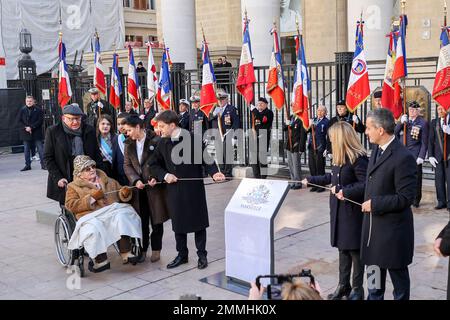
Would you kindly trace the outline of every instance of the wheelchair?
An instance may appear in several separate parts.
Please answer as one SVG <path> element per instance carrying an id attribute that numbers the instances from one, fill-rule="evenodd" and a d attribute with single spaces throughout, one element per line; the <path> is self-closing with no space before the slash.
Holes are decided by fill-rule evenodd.
<path id="1" fill-rule="evenodd" d="M 61 213 L 55 222 L 54 239 L 55 242 L 57 259 L 62 266 L 67 268 L 76 265 L 79 269 L 79 273 L 81 278 L 85 277 L 84 258 L 88 256 L 84 249 L 84 248 L 73 250 L 68 249 L 68 244 L 76 226 L 76 219 L 75 215 L 62 205 L 61 207 Z M 132 239 L 131 251 L 134 255 L 138 256 L 140 253 L 141 244 L 139 239 Z M 120 251 L 116 242 L 113 245 L 117 253 L 120 255 Z"/>

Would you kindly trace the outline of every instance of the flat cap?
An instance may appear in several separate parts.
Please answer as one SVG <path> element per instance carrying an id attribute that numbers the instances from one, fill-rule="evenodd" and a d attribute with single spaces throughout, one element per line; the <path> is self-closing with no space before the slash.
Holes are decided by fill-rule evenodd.
<path id="1" fill-rule="evenodd" d="M 374 98 L 378 99 L 382 98 L 382 91 L 376 91 L 373 95 Z"/>
<path id="2" fill-rule="evenodd" d="M 410 103 L 409 101 L 408 107 L 411 108 L 417 109 L 421 108 L 420 104 L 416 101 L 411 101 Z"/>
<path id="3" fill-rule="evenodd" d="M 68 114 L 70 115 L 81 116 L 84 114 L 78 105 L 78 104 L 73 103 L 73 104 L 66 105 L 63 109 L 62 114 L 64 115 Z"/>

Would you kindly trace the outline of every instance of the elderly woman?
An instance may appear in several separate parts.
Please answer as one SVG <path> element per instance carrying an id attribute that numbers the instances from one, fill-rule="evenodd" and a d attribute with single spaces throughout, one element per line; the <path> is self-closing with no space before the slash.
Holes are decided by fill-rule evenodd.
<path id="1" fill-rule="evenodd" d="M 131 251 L 130 238 L 141 239 L 142 235 L 140 218 L 132 207 L 128 204 L 123 203 L 131 200 L 132 196 L 131 190 L 127 187 L 121 187 L 119 183 L 107 176 L 103 171 L 96 169 L 95 162 L 87 156 L 77 156 L 74 161 L 74 181 L 68 185 L 65 203 L 66 208 L 76 215 L 77 222 L 75 230 L 69 242 L 68 249 L 73 250 L 83 247 L 92 259 L 89 264 L 89 270 L 95 273 L 104 271 L 111 268 L 106 253 L 109 246 L 119 241 L 119 248 L 124 264 L 129 263 L 137 264 L 137 257 Z"/>

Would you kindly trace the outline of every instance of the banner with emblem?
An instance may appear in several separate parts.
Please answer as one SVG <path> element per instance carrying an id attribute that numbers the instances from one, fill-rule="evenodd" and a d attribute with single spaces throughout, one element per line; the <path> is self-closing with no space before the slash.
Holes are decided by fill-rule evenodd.
<path id="1" fill-rule="evenodd" d="M 72 95 L 72 91 L 70 82 L 70 78 L 68 72 L 68 68 L 66 62 L 66 49 L 65 45 L 62 40 L 62 35 L 60 35 L 59 48 L 59 60 L 58 93 L 58 102 L 62 109 L 70 100 Z"/>
<path id="2" fill-rule="evenodd" d="M 294 78 L 294 85 L 292 94 L 293 108 L 293 112 L 297 117 L 301 119 L 304 127 L 306 130 L 310 127 L 309 120 L 309 110 L 310 106 L 309 101 L 309 93 L 311 86 L 311 84 L 306 63 L 305 53 L 302 36 L 298 35 L 295 39 L 296 43 L 297 61 L 295 73 Z"/>
<path id="3" fill-rule="evenodd" d="M 254 96 L 254 90 L 253 86 L 256 81 L 254 70 L 253 60 L 249 30 L 249 21 L 245 12 L 244 26 L 243 37 L 243 44 L 241 56 L 240 63 L 239 71 L 236 85 L 237 91 L 243 96 L 245 100 L 248 104 L 252 103 Z"/>
<path id="4" fill-rule="evenodd" d="M 138 109 L 140 104 L 139 99 L 139 92 L 138 94 L 139 86 L 139 80 L 137 76 L 136 69 L 135 61 L 133 51 L 130 45 L 128 47 L 129 66 L 128 73 L 128 83 L 127 81 L 128 87 L 128 96 L 131 101 L 133 105 L 133 108 Z"/>
<path id="5" fill-rule="evenodd" d="M 279 44 L 279 40 L 277 30 L 275 25 L 271 31 L 273 38 L 274 43 L 273 48 L 269 70 L 269 74 L 267 86 L 266 90 L 268 95 L 271 97 L 274 103 L 278 110 L 282 109 L 285 103 L 285 89 L 283 72 L 282 65 L 282 60 L 280 48 Z"/>
<path id="6" fill-rule="evenodd" d="M 438 65 L 436 76 L 434 84 L 433 95 L 433 99 L 440 105 L 448 111 L 450 107 L 450 81 L 447 79 L 450 79 L 450 52 L 449 33 L 449 29 L 446 25 L 442 30 L 441 37 L 441 47 Z"/>
<path id="7" fill-rule="evenodd" d="M 169 63 L 168 50 L 165 46 L 163 53 L 161 67 L 159 84 L 158 85 L 157 100 L 161 109 L 164 110 L 170 110 L 171 108 L 172 90 L 172 86 L 170 76 L 170 70 Z"/>
<path id="8" fill-rule="evenodd" d="M 99 38 L 97 33 L 96 32 L 95 41 L 95 55 L 94 59 L 95 61 L 94 82 L 94 86 L 104 95 L 106 94 L 106 82 L 104 68 L 103 68 L 101 55 L 100 44 Z"/>
<path id="9" fill-rule="evenodd" d="M 157 82 L 156 67 L 153 54 L 152 45 L 151 43 L 147 43 L 147 52 L 148 56 L 147 71 L 148 72 L 147 77 L 147 79 L 148 99 L 152 100 L 156 96 L 158 87 Z"/>
<path id="10" fill-rule="evenodd" d="M 111 73 L 110 93 L 109 98 L 110 104 L 116 109 L 120 108 L 121 102 L 120 97 L 122 93 L 122 86 L 118 66 L 119 65 L 118 54 L 114 53 L 113 56 L 113 61 Z"/>
<path id="11" fill-rule="evenodd" d="M 208 46 L 204 35 L 203 35 L 202 58 L 203 65 L 202 76 L 202 84 L 200 96 L 201 99 L 200 104 L 200 108 L 204 114 L 208 117 L 214 107 L 218 102 L 215 89 L 216 83 L 216 79 L 212 63 L 210 58 Z"/>

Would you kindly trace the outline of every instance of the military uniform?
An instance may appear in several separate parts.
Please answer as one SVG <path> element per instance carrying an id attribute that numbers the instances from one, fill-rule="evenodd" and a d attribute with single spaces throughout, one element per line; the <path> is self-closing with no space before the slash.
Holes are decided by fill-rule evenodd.
<path id="1" fill-rule="evenodd" d="M 406 127 L 406 147 L 413 155 L 416 160 L 416 162 L 420 157 L 423 161 L 426 157 L 428 149 L 429 125 L 427 121 L 423 117 L 419 116 L 414 120 L 408 120 Z M 418 207 L 420 203 L 422 196 L 422 177 L 423 171 L 422 164 L 417 164 L 418 175 L 417 186 L 417 192 L 416 197 L 414 202 L 414 206 Z M 404 123 L 400 123 L 396 125 L 395 134 L 399 140 L 403 143 L 404 139 Z"/>
<path id="2" fill-rule="evenodd" d="M 190 130 L 189 121 L 190 123 L 190 116 L 188 111 L 185 112 L 179 115 L 179 127 L 185 130 Z"/>
<path id="3" fill-rule="evenodd" d="M 355 131 L 359 133 L 364 134 L 366 129 L 364 124 L 362 122 L 358 116 L 358 124 L 354 123 L 353 118 L 354 114 L 349 112 L 347 112 L 347 114 L 343 116 L 338 115 L 332 118 L 330 121 L 329 127 L 331 128 L 334 124 L 340 122 L 340 121 L 344 121 L 348 123 L 353 127 L 354 126 Z M 328 153 L 332 153 L 332 150 L 331 141 L 328 141 L 327 148 Z"/>
<path id="4" fill-rule="evenodd" d="M 204 134 L 208 129 L 208 122 L 207 118 L 203 112 L 199 109 L 197 109 L 193 108 L 190 113 L 190 129 L 191 133 L 199 134 L 201 131 L 202 137 Z"/>
<path id="5" fill-rule="evenodd" d="M 92 101 L 87 105 L 87 109 L 86 111 L 87 115 L 86 122 L 87 124 L 92 126 L 97 129 L 97 121 L 99 117 L 104 114 L 107 114 L 112 117 L 114 124 L 113 122 L 113 127 L 111 131 L 115 132 L 115 126 L 116 128 L 115 119 L 115 112 L 114 108 L 106 101 L 101 99 L 97 101 Z M 99 101 L 101 103 L 99 108 Z M 99 110 L 100 108 L 100 115 L 99 114 Z"/>
<path id="6" fill-rule="evenodd" d="M 270 144 L 271 132 L 274 116 L 273 112 L 267 108 L 261 112 L 256 108 L 252 110 L 252 125 L 255 135 L 251 136 L 257 141 L 252 141 L 257 147 L 256 159 L 251 159 L 251 165 L 255 179 L 266 179 L 267 175 L 265 174 L 261 174 L 261 168 L 267 168 L 267 157 Z"/>
<path id="7" fill-rule="evenodd" d="M 330 122 L 328 118 L 325 117 L 321 119 L 315 118 L 312 126 L 309 130 L 310 135 L 308 140 L 309 166 L 311 176 L 321 176 L 325 175 L 325 171 L 326 159 L 324 155 L 324 151 L 326 150 L 328 143 L 328 136 L 327 134 Z M 316 191 L 323 192 L 324 189 L 318 189 L 313 187 L 311 191 Z M 313 138 L 313 127 L 314 129 L 314 141 Z"/>

